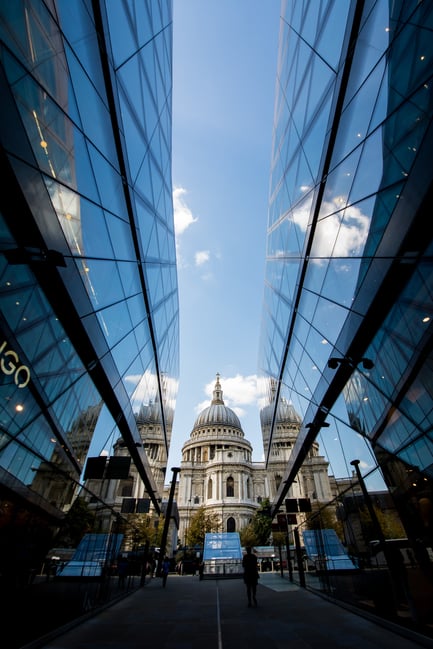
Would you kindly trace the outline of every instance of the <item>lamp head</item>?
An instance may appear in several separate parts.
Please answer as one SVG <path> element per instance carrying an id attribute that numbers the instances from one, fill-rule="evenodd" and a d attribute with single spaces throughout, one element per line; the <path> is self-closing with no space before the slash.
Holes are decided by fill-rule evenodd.
<path id="1" fill-rule="evenodd" d="M 338 367 L 340 360 L 334 357 L 331 357 L 328 361 L 328 367 L 331 369 L 335 369 Z"/>

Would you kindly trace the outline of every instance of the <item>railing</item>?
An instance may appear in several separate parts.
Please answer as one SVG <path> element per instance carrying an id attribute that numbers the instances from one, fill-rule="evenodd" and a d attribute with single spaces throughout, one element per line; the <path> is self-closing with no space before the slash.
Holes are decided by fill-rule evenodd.
<path id="1" fill-rule="evenodd" d="M 225 578 L 230 577 L 234 578 L 238 577 L 242 577 L 243 573 L 242 562 L 237 560 L 212 560 L 204 562 L 203 578 Z"/>
<path id="2" fill-rule="evenodd" d="M 56 631 L 84 616 L 91 615 L 111 602 L 122 598 L 144 585 L 145 581 L 141 575 L 128 575 L 124 578 L 115 574 L 97 578 L 74 578 L 61 580 L 51 573 L 42 575 L 33 575 L 23 583 L 9 583 L 0 577 L 0 591 L 4 634 L 8 636 L 8 649 L 19 649 L 25 645 L 32 643 L 37 647 L 40 639 L 51 635 L 55 635 Z M 18 610 L 26 611 L 25 624 L 15 624 L 16 613 Z"/>
<path id="3" fill-rule="evenodd" d="M 432 603 L 425 573 L 417 566 L 406 565 L 399 574 L 393 573 L 385 566 L 368 566 L 349 571 L 341 570 L 327 570 L 326 562 L 320 561 L 316 570 L 310 570 L 304 574 L 306 588 L 331 598 L 341 605 L 349 605 L 377 618 L 393 623 L 427 638 L 433 638 L 433 628 Z M 295 569 L 292 573 L 293 582 L 300 584 L 299 572 Z"/>

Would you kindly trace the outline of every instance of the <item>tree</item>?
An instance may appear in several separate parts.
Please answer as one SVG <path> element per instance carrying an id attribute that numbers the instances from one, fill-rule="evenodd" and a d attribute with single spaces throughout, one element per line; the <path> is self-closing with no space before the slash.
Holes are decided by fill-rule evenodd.
<path id="1" fill-rule="evenodd" d="M 264 499 L 259 508 L 254 515 L 251 522 L 252 528 L 256 538 L 256 542 L 255 545 L 268 545 L 270 541 L 272 524 L 271 513 L 271 507 L 269 499 Z"/>
<path id="2" fill-rule="evenodd" d="M 240 531 L 240 542 L 243 547 L 253 547 L 259 545 L 257 537 L 252 522 L 250 522 L 244 529 Z"/>
<path id="3" fill-rule="evenodd" d="M 281 547 L 286 545 L 286 543 L 287 535 L 283 532 L 272 532 L 273 545 L 277 547 Z"/>
<path id="4" fill-rule="evenodd" d="M 386 539 L 399 538 L 405 538 L 406 534 L 405 530 L 397 513 L 396 510 L 381 510 L 378 506 L 374 506 L 377 518 L 381 527 L 383 533 Z"/>
<path id="5" fill-rule="evenodd" d="M 405 530 L 395 510 L 382 510 L 378 505 L 373 505 L 374 511 L 383 535 L 385 539 L 398 538 L 405 538 Z M 366 505 L 362 505 L 359 511 L 359 517 L 361 522 L 364 538 L 367 543 L 373 540 L 377 540 L 377 532 L 372 520 L 370 514 Z"/>
<path id="6" fill-rule="evenodd" d="M 207 513 L 203 505 L 192 515 L 186 537 L 187 545 L 193 546 L 198 545 L 204 546 L 205 535 L 206 533 L 217 532 L 219 528 L 220 522 L 218 515 L 213 513 Z"/>
<path id="7" fill-rule="evenodd" d="M 330 505 L 324 506 L 313 505 L 313 511 L 306 519 L 304 527 L 309 530 L 320 529 L 334 529 L 341 540 L 344 537 L 343 532 L 343 527 L 341 522 L 337 517 L 335 506 L 331 503 Z"/>
<path id="8" fill-rule="evenodd" d="M 125 530 L 125 535 L 132 545 L 139 546 L 148 543 L 150 547 L 160 547 L 161 543 L 164 525 L 164 516 L 154 517 L 148 514 L 133 514 L 128 516 L 128 523 Z"/>

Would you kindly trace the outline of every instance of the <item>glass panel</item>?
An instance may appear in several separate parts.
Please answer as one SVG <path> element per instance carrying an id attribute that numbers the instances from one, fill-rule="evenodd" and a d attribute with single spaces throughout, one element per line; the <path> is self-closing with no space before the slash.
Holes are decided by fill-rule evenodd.
<path id="1" fill-rule="evenodd" d="M 85 259 L 81 262 L 77 261 L 77 267 L 81 275 L 89 296 L 96 310 L 115 302 L 123 300 L 125 296 L 120 282 L 119 271 L 117 264 L 110 260 Z M 125 267 L 125 264 L 121 264 L 122 271 Z"/>
<path id="2" fill-rule="evenodd" d="M 102 329 L 105 333 L 105 337 L 110 348 L 116 344 L 126 335 L 130 332 L 133 327 L 128 315 L 128 311 L 124 302 L 119 302 L 119 303 L 112 305 L 97 312 L 98 318 L 101 324 Z"/>
<path id="3" fill-rule="evenodd" d="M 89 150 L 94 176 L 96 179 L 98 190 L 98 202 L 106 209 L 110 212 L 116 214 L 127 220 L 127 211 L 124 198 L 124 189 L 121 176 L 117 169 L 114 167 L 89 143 Z"/>
<path id="4" fill-rule="evenodd" d="M 78 2 L 71 4 L 70 0 L 56 0 L 56 7 L 59 14 L 63 32 L 76 57 L 80 62 L 101 96 L 105 96 L 105 87 L 100 62 L 98 40 L 91 17 L 85 2 Z M 68 48 L 65 53 L 68 55 Z"/>
<path id="5" fill-rule="evenodd" d="M 116 366 L 121 376 L 123 376 L 127 373 L 130 374 L 130 367 L 133 360 L 138 353 L 136 341 L 132 331 L 111 349 Z"/>
<path id="6" fill-rule="evenodd" d="M 84 131 L 95 147 L 98 148 L 105 157 L 115 165 L 117 158 L 116 152 L 112 136 L 111 121 L 108 109 L 104 102 L 98 94 L 94 86 L 83 70 L 79 63 L 73 55 L 68 60 L 71 79 Z"/>

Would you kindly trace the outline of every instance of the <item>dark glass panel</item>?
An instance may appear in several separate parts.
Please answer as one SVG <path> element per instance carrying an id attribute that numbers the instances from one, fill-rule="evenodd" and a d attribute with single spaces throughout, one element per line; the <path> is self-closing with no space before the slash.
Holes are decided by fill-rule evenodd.
<path id="1" fill-rule="evenodd" d="M 131 233 L 130 225 L 123 220 L 106 213 L 105 217 L 110 236 L 115 258 L 119 260 L 133 260 L 136 258 L 136 254 Z"/>
<path id="2" fill-rule="evenodd" d="M 81 242 L 81 246 L 74 253 L 81 257 L 95 257 L 104 259 L 113 257 L 113 251 L 107 225 L 107 215 L 99 206 L 91 202 L 82 199 L 80 205 L 80 216 L 79 229 Z"/>
<path id="3" fill-rule="evenodd" d="M 88 147 L 94 176 L 95 177 L 98 191 L 98 198 L 97 202 L 106 210 L 119 216 L 128 221 L 128 215 L 125 202 L 124 188 L 121 176 L 117 168 L 112 165 L 96 148 L 89 143 Z"/>
<path id="4" fill-rule="evenodd" d="M 76 158 L 80 160 L 80 164 L 75 166 L 76 182 L 76 189 L 81 197 L 85 197 L 97 204 L 99 201 L 99 196 L 93 169 L 90 159 L 89 152 L 93 147 L 85 138 L 81 131 L 74 129 L 73 142 L 73 151 Z"/>
<path id="5" fill-rule="evenodd" d="M 383 74 L 383 67 L 385 62 L 384 55 L 389 45 L 389 11 L 388 2 L 376 2 L 373 9 L 364 13 L 364 18 L 360 32 L 360 45 L 355 49 L 351 72 L 347 87 L 345 109 L 348 102 L 351 102 L 354 96 L 372 73 L 378 78 Z M 374 105 L 377 89 L 377 85 L 376 88 L 371 88 L 370 102 L 370 106 Z M 369 112 L 370 107 L 366 110 Z"/>
<path id="6" fill-rule="evenodd" d="M 97 315 L 100 322 L 109 346 L 112 347 L 115 345 L 130 332 L 133 327 L 128 316 L 128 311 L 125 307 L 125 302 L 122 301 L 98 311 Z"/>
<path id="7" fill-rule="evenodd" d="M 76 261 L 77 266 L 89 296 L 95 309 L 99 309 L 115 302 L 123 300 L 125 296 L 121 283 L 119 275 L 119 269 L 116 263 L 110 260 L 85 259 Z M 121 264 L 122 270 L 125 264 Z"/>
<path id="8" fill-rule="evenodd" d="M 135 338 L 133 332 L 131 332 L 115 345 L 111 349 L 114 360 L 120 374 L 122 377 L 128 371 L 132 361 L 137 355 L 138 352 Z"/>
<path id="9" fill-rule="evenodd" d="M 141 283 L 137 265 L 136 263 L 123 263 L 117 265 L 120 273 L 120 279 L 123 289 L 125 296 L 131 296 L 138 295 L 142 294 L 142 285 Z"/>
<path id="10" fill-rule="evenodd" d="M 93 144 L 112 164 L 116 164 L 117 156 L 112 135 L 111 120 L 107 106 L 104 102 L 106 97 L 101 98 L 98 94 L 94 85 L 84 72 L 80 64 L 74 57 L 70 57 L 68 61 L 72 86 L 80 114 L 83 129 L 87 137 Z"/>
<path id="11" fill-rule="evenodd" d="M 149 10 L 147 3 L 140 3 L 132 5 L 126 2 L 111 2 L 108 7 L 108 17 L 110 32 L 110 39 L 113 52 L 114 65 L 117 67 L 121 66 L 128 58 L 132 56 L 146 43 L 152 39 L 155 29 Z"/>
<path id="12" fill-rule="evenodd" d="M 100 60 L 98 42 L 98 38 L 85 0 L 77 0 L 73 3 L 68 0 L 56 0 L 56 6 L 59 14 L 63 34 L 64 34 L 76 57 L 96 87 L 101 96 L 105 96 L 105 89 L 103 76 L 100 64 Z M 66 48 L 66 54 L 68 55 L 69 48 Z"/>

